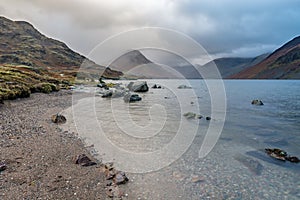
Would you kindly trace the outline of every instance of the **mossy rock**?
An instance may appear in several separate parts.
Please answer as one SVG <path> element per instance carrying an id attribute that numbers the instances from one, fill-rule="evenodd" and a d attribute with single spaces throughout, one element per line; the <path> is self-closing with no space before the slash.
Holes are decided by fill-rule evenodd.
<path id="1" fill-rule="evenodd" d="M 54 84 L 50 83 L 41 83 L 34 85 L 31 89 L 32 92 L 36 92 L 49 93 L 53 91 L 58 91 L 59 89 L 59 87 Z"/>

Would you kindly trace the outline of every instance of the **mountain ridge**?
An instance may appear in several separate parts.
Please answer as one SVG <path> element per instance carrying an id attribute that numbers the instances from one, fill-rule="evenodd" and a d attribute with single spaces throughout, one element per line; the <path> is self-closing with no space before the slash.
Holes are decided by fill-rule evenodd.
<path id="1" fill-rule="evenodd" d="M 266 58 L 259 63 L 236 74 L 229 78 L 246 79 L 300 79 L 300 36 L 298 36 L 287 42 L 273 52 Z"/>
<path id="2" fill-rule="evenodd" d="M 122 75 L 123 73 L 98 65 L 84 56 L 72 50 L 64 43 L 58 40 L 48 37 L 41 33 L 31 24 L 25 21 L 14 21 L 1 16 L 0 17 L 0 33 L 1 37 L 0 56 L 0 64 L 8 64 L 25 65 L 53 72 L 59 74 L 64 74 L 67 76 L 76 76 L 80 66 L 84 63 L 94 68 L 93 73 L 99 70 L 99 74 L 103 74 L 103 76 L 108 76 L 117 77 Z M 84 72 L 88 74 L 90 72 Z"/>

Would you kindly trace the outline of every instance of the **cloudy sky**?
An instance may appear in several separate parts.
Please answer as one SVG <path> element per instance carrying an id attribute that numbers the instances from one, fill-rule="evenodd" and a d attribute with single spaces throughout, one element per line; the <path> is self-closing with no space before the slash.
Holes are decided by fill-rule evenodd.
<path id="1" fill-rule="evenodd" d="M 299 21 L 300 17 L 300 0 L 56 0 L 0 0 L 0 14 L 14 20 L 25 20 L 33 24 L 39 31 L 48 36 L 64 41 L 71 48 L 85 55 L 89 55 L 92 49 L 109 37 L 122 32 L 145 27 L 160 27 L 174 30 L 182 33 L 192 38 L 205 48 L 213 57 L 226 56 L 254 56 L 274 50 L 287 41 L 300 34 L 300 25 Z"/>

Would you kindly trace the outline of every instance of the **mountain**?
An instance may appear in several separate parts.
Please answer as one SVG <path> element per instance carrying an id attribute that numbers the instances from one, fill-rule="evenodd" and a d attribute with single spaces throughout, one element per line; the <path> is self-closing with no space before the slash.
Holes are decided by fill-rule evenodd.
<path id="1" fill-rule="evenodd" d="M 232 78 L 249 79 L 300 79 L 300 36 L 293 39 L 282 46 L 276 50 L 266 58 L 257 64 L 238 73 L 230 77 Z"/>
<path id="2" fill-rule="evenodd" d="M 144 54 L 137 50 L 132 50 L 122 55 L 110 64 L 110 68 L 124 72 L 127 75 L 142 78 L 167 78 L 165 79 L 172 78 L 176 78 L 180 77 L 180 74 L 170 67 L 157 64 L 148 59 Z"/>
<path id="3" fill-rule="evenodd" d="M 89 70 L 80 72 L 82 74 L 91 74 L 96 77 L 100 74 L 109 77 L 119 77 L 123 73 L 109 69 L 106 69 L 72 50 L 64 43 L 54 39 L 49 38 L 42 34 L 29 23 L 24 21 L 13 21 L 4 17 L 0 16 L 0 64 L 26 65 L 37 69 L 51 72 L 57 74 L 63 74 L 66 76 L 75 76 L 83 62 Z"/>
<path id="4" fill-rule="evenodd" d="M 254 58 L 249 58 L 233 57 L 221 58 L 213 59 L 215 60 L 209 62 L 202 66 L 204 68 L 209 68 L 213 66 L 215 64 L 217 67 L 220 73 L 222 78 L 227 78 L 258 63 L 268 56 L 268 54 L 263 54 Z"/>

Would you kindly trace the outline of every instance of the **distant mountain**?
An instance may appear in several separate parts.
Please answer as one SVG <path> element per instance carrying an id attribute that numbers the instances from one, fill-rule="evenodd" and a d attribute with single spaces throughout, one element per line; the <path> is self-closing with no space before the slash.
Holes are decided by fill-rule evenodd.
<path id="1" fill-rule="evenodd" d="M 257 64 L 238 73 L 230 77 L 232 78 L 247 79 L 300 79 L 300 35 L 285 44 L 281 47 L 275 51 L 262 61 Z"/>
<path id="2" fill-rule="evenodd" d="M 123 73 L 109 69 L 106 69 L 72 50 L 65 44 L 59 41 L 47 37 L 34 28 L 30 23 L 23 21 L 13 21 L 1 16 L 0 17 L 0 64 L 24 65 L 33 67 L 42 70 L 50 71 L 51 73 L 64 74 L 67 76 L 73 76 L 77 74 L 77 71 L 83 62 L 84 62 L 87 67 L 90 71 L 82 72 L 80 73 L 93 73 L 96 77 L 102 74 L 109 77 L 119 77 Z"/>
<path id="3" fill-rule="evenodd" d="M 222 78 L 227 78 L 233 75 L 258 63 L 268 56 L 268 54 L 264 54 L 253 58 L 249 58 L 233 57 L 221 58 L 213 59 L 215 60 L 209 62 L 202 66 L 204 68 L 208 68 L 213 67 L 214 63 L 216 65 L 220 73 Z"/>
<path id="4" fill-rule="evenodd" d="M 143 54 L 140 51 L 136 50 L 132 50 L 122 55 L 110 64 L 110 68 L 120 71 L 121 71 L 127 75 L 131 76 L 135 76 L 141 78 L 166 78 L 164 79 L 173 78 L 177 78 L 181 75 L 172 68 L 154 63 L 150 60 Z"/>

